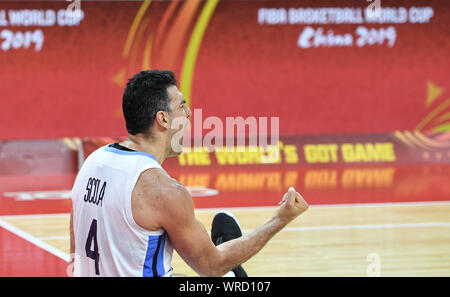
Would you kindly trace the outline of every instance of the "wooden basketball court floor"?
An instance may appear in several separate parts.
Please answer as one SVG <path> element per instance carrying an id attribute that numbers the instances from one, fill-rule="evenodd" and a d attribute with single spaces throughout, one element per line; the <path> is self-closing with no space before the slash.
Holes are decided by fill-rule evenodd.
<path id="1" fill-rule="evenodd" d="M 317 183 L 311 183 L 308 171 L 299 173 L 294 184 L 296 188 L 311 205 L 310 209 L 291 223 L 271 240 L 258 254 L 243 265 L 250 276 L 370 276 L 374 275 L 389 276 L 450 276 L 450 165 L 441 165 L 435 166 L 407 166 L 403 168 L 388 167 L 396 172 L 389 183 L 377 183 L 371 181 L 355 182 L 352 187 L 340 178 L 346 173 L 338 169 L 336 184 L 326 178 Z M 27 176 L 3 177 L 2 182 L 18 185 L 25 184 L 24 191 L 0 191 L 0 276 L 65 276 L 69 258 L 69 233 L 70 189 L 75 175 L 70 174 L 65 176 L 34 176 L 32 184 L 25 182 Z M 219 192 L 212 196 L 194 197 L 197 217 L 209 231 L 214 214 L 219 210 L 228 209 L 239 219 L 244 233 L 249 232 L 271 217 L 286 187 L 283 177 L 276 191 L 269 187 L 270 183 L 267 179 L 263 187 L 258 189 L 246 186 L 226 188 L 218 183 L 219 176 L 215 176 L 208 182 L 209 188 L 220 187 Z M 192 276 L 198 275 L 185 264 L 175 252 L 173 262 L 174 273 Z M 175 176 L 189 185 L 189 179 L 181 173 Z M 293 174 L 293 170 L 281 173 L 282 177 Z M 242 202 L 246 196 L 251 203 Z M 259 174 L 257 170 L 247 174 Z"/>

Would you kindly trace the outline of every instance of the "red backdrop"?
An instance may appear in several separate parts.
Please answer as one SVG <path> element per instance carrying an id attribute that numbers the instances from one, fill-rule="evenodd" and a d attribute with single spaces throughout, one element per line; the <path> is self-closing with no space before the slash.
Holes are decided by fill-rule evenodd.
<path id="1" fill-rule="evenodd" d="M 192 0 L 171 2 L 150 1 L 146 2 L 81 2 L 82 19 L 68 19 L 64 12 L 70 2 L 0 2 L 0 92 L 0 139 L 77 137 L 84 136 L 122 136 L 126 133 L 121 115 L 121 99 L 126 80 L 141 69 L 158 68 L 173 69 L 180 81 L 180 88 L 189 100 L 192 108 L 203 108 L 203 117 L 217 116 L 223 119 L 230 116 L 280 117 L 280 134 L 353 133 L 370 133 L 409 129 L 446 129 L 450 67 L 448 56 L 450 49 L 450 5 L 448 1 L 381 1 L 384 23 L 367 22 L 365 9 L 369 2 L 361 1 L 207 1 Z M 352 44 L 348 46 L 331 46 L 324 44 L 303 49 L 297 42 L 307 27 L 326 36 L 351 36 Z M 354 16 L 343 23 L 321 15 L 318 8 L 347 8 Z M 311 8 L 310 13 L 320 16 L 297 24 L 289 13 L 298 8 Z M 364 37 L 357 33 L 361 25 L 369 31 L 364 46 L 358 46 Z M 282 12 L 275 20 L 272 9 L 266 16 L 261 8 L 275 8 Z M 315 40 L 311 37 L 308 42 L 313 45 Z"/>

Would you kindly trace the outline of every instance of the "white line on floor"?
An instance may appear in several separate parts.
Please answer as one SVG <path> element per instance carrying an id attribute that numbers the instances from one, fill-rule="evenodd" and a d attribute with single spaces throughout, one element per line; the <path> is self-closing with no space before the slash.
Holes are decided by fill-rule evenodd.
<path id="1" fill-rule="evenodd" d="M 69 262 L 69 255 L 54 247 L 33 236 L 28 233 L 24 232 L 23 230 L 19 229 L 12 225 L 4 221 L 0 220 L 0 227 L 2 227 L 7 230 L 24 239 L 37 246 L 58 257 L 64 260 L 64 261 Z"/>
<path id="2" fill-rule="evenodd" d="M 294 227 L 287 227 L 282 230 L 286 232 L 293 231 L 312 231 L 335 230 L 350 230 L 357 229 L 355 230 L 362 229 L 384 229 L 388 228 L 392 229 L 397 228 L 417 228 L 440 227 L 450 227 L 450 222 L 424 222 L 420 223 L 414 223 L 382 224 L 373 224 L 351 225 L 340 225 L 318 226 Z M 244 233 L 252 231 L 252 229 L 242 229 Z"/>
<path id="3" fill-rule="evenodd" d="M 69 240 L 70 236 L 61 236 L 35 237 L 29 234 L 7 222 L 1 219 L 29 219 L 42 218 L 69 217 L 69 213 L 62 213 L 58 214 L 44 214 L 22 215 L 14 215 L 0 216 L 0 226 L 22 238 L 51 253 L 69 263 L 70 256 L 58 249 L 44 242 L 46 240 Z M 421 223 L 375 224 L 351 225 L 308 226 L 302 227 L 286 227 L 280 232 L 307 231 L 342 230 L 375 229 L 398 228 L 419 228 L 442 227 L 450 227 L 450 222 L 419 222 Z M 387 203 L 348 204 L 314 205 L 309 207 L 313 209 L 340 208 L 377 207 L 407 206 L 450 205 L 450 201 L 433 201 L 431 202 L 409 202 Z M 249 207 L 225 208 L 232 211 L 265 210 L 276 209 L 275 205 L 266 207 Z M 224 210 L 224 208 L 212 208 L 208 209 L 196 209 L 195 212 L 214 212 Z M 243 233 L 251 232 L 254 229 L 242 229 Z"/>

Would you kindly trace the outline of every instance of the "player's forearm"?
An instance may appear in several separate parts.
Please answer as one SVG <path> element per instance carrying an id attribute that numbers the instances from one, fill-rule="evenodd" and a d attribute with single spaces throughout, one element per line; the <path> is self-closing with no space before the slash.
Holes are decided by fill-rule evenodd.
<path id="1" fill-rule="evenodd" d="M 272 237 L 284 227 L 288 223 L 275 216 L 273 218 L 251 232 L 242 236 L 242 237 L 223 243 L 217 247 L 219 250 L 222 257 L 217 268 L 221 271 L 217 274 L 223 275 L 238 265 L 245 262 L 261 250 Z"/>

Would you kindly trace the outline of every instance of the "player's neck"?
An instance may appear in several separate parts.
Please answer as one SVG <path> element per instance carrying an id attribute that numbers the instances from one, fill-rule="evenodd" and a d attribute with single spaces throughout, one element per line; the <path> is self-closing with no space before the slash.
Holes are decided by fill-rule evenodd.
<path id="1" fill-rule="evenodd" d="M 132 150 L 144 152 L 153 156 L 156 158 L 159 164 L 162 164 L 167 157 L 167 151 L 165 142 L 159 140 L 154 137 L 146 137 L 142 135 L 128 135 L 127 139 L 119 144 Z"/>

